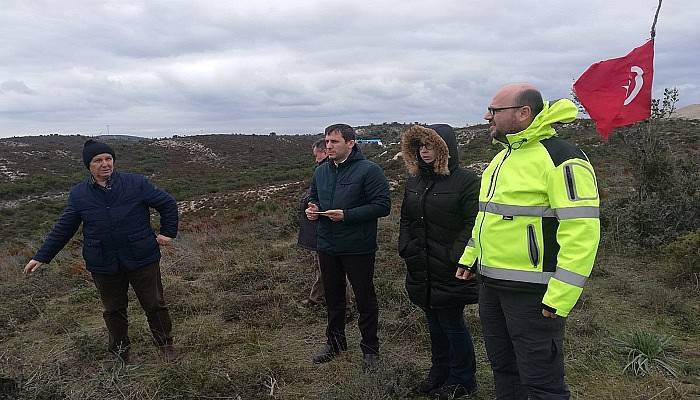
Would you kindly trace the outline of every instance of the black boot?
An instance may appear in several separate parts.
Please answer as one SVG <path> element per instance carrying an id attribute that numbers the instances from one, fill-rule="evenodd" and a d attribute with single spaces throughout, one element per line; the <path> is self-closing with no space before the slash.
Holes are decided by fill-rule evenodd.
<path id="1" fill-rule="evenodd" d="M 312 363 L 317 364 L 325 363 L 330 361 L 340 354 L 345 349 L 336 349 L 332 346 L 326 343 L 321 350 L 312 357 Z"/>
<path id="2" fill-rule="evenodd" d="M 433 377 L 429 374 L 420 384 L 416 389 L 417 392 L 424 395 L 427 395 L 433 392 L 437 389 L 441 387 L 444 382 L 444 379 L 437 379 Z"/>

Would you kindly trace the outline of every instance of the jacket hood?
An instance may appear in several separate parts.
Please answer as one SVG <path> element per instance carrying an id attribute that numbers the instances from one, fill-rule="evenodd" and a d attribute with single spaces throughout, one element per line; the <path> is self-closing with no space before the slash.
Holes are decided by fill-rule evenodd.
<path id="1" fill-rule="evenodd" d="M 351 152 L 348 157 L 341 165 L 347 164 L 354 161 L 367 159 L 366 158 L 362 152 L 357 144 L 355 144 L 352 149 Z M 335 166 L 335 162 L 329 158 L 326 158 L 324 162 L 327 162 Z M 319 164 L 320 165 L 324 164 L 323 163 L 323 162 Z"/>
<path id="2" fill-rule="evenodd" d="M 570 99 L 561 99 L 551 104 L 545 100 L 543 109 L 526 129 L 517 133 L 506 135 L 506 139 L 510 145 L 517 143 L 534 142 L 554 136 L 556 136 L 556 131 L 550 126 L 555 123 L 568 123 L 574 121 L 578 113 L 578 108 Z M 503 146 L 505 144 L 499 141 Z"/>
<path id="3" fill-rule="evenodd" d="M 459 154 L 457 141 L 452 127 L 446 124 L 436 124 L 426 127 L 418 125 L 413 125 L 404 132 L 401 139 L 402 156 L 409 174 L 414 175 L 418 175 L 420 171 L 419 148 L 421 143 L 432 144 L 435 151 L 435 160 L 432 165 L 433 171 L 436 175 L 441 175 L 446 176 L 459 165 Z"/>

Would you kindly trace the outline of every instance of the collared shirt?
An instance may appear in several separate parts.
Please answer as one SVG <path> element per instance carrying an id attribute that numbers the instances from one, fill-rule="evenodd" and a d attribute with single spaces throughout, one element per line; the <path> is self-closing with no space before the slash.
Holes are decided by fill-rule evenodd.
<path id="1" fill-rule="evenodd" d="M 93 175 L 89 174 L 90 183 L 99 189 L 105 191 L 110 191 L 112 188 L 112 179 L 111 175 L 107 180 L 106 179 L 105 186 L 100 185 L 96 180 Z"/>
<path id="2" fill-rule="evenodd" d="M 341 161 L 337 162 L 339 161 L 333 160 L 336 167 L 343 163 L 348 159 L 350 155 L 349 154 L 346 158 Z"/>

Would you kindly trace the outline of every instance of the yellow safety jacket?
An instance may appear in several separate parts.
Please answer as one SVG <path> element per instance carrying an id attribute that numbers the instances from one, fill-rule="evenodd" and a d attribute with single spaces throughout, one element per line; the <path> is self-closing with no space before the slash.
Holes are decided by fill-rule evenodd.
<path id="1" fill-rule="evenodd" d="M 477 271 L 486 284 L 515 289 L 543 291 L 543 307 L 563 317 L 567 316 L 579 298 L 583 287 L 592 269 L 600 237 L 599 198 L 594 170 L 586 155 L 575 146 L 557 137 L 551 125 L 557 122 L 572 122 L 577 114 L 577 108 L 571 101 L 564 99 L 553 103 L 545 102 L 544 107 L 526 130 L 506 136 L 508 144 L 502 143 L 505 148 L 494 157 L 482 176 L 479 201 L 479 210 L 470 241 L 458 263 L 464 267 Z"/>

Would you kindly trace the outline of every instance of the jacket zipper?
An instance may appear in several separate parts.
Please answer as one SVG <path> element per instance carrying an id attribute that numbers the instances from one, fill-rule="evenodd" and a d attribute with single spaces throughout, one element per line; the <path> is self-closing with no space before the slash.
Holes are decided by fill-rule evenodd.
<path id="1" fill-rule="evenodd" d="M 512 149 L 511 145 L 508 145 L 508 149 L 506 153 L 501 161 L 494 171 L 492 175 L 487 193 L 488 198 L 486 204 L 479 226 L 478 242 L 479 244 L 479 253 L 481 256 L 478 260 L 477 266 L 477 270 L 479 270 L 482 262 L 483 256 L 483 247 L 481 239 L 482 230 L 487 208 L 492 199 L 493 195 L 495 195 L 495 190 L 497 182 L 497 178 L 501 168 L 504 163 L 508 157 L 511 153 Z M 481 274 L 481 271 L 478 272 Z"/>
<path id="2" fill-rule="evenodd" d="M 427 224 L 425 220 L 425 201 L 429 190 L 433 183 L 432 179 L 426 182 L 426 186 L 422 194 L 421 201 L 421 217 L 425 234 L 424 247 L 425 256 L 426 276 L 426 305 L 430 307 L 431 297 L 431 287 L 430 270 L 428 248 L 427 243 L 428 233 L 428 229 Z"/>
<path id="3" fill-rule="evenodd" d="M 528 243 L 528 248 L 529 256 L 531 263 L 533 267 L 537 267 L 539 260 L 539 251 L 535 229 L 534 225 L 530 224 L 527 225 Z"/>
<path id="4" fill-rule="evenodd" d="M 491 199 L 495 192 L 495 187 L 497 182 L 497 178 L 501 168 L 503 164 L 510 154 L 511 152 L 511 147 L 509 146 L 507 151 L 504 157 L 496 168 L 490 179 L 489 187 L 487 191 L 487 196 L 489 197 L 488 201 L 489 203 Z"/>
<path id="5" fill-rule="evenodd" d="M 572 201 L 576 200 L 576 196 L 575 187 L 573 180 L 572 170 L 570 165 L 566 165 L 564 169 L 566 180 L 569 198 Z"/>

